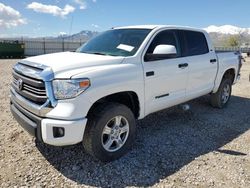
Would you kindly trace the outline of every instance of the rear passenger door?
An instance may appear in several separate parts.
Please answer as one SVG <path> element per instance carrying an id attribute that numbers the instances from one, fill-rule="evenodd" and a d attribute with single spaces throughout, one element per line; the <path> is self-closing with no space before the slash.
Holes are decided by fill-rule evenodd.
<path id="1" fill-rule="evenodd" d="M 188 100 L 207 94 L 211 92 L 214 86 L 214 82 L 217 72 L 217 67 L 216 56 L 214 51 L 210 51 L 207 42 L 206 36 L 202 32 L 183 30 L 181 36 L 182 40 L 182 46 L 183 56 L 186 57 L 189 65 L 189 70 L 187 87 L 186 92 L 186 99 Z"/>

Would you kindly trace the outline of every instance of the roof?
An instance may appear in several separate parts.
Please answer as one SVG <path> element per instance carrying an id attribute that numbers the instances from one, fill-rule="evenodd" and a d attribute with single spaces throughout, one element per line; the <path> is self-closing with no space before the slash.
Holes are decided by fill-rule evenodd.
<path id="1" fill-rule="evenodd" d="M 182 29 L 190 30 L 199 31 L 204 31 L 204 30 L 197 28 L 190 27 L 186 26 L 182 26 L 170 25 L 133 25 L 135 26 L 131 26 L 117 27 L 113 28 L 116 29 L 153 29 L 151 30 L 158 28 L 156 29 L 167 28 Z"/>
<path id="2" fill-rule="evenodd" d="M 132 26 L 127 26 L 119 27 L 115 27 L 115 29 L 153 29 L 160 26 L 161 25 L 136 25 Z"/>

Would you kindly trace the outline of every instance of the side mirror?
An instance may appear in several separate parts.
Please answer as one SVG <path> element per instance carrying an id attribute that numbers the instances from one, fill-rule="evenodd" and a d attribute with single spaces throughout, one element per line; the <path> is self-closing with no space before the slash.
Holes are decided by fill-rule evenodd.
<path id="1" fill-rule="evenodd" d="M 153 52 L 153 54 L 160 54 L 164 55 L 162 54 L 167 55 L 173 55 L 175 54 L 176 56 L 177 52 L 176 47 L 172 45 L 160 45 L 156 46 L 156 47 Z"/>
<path id="2" fill-rule="evenodd" d="M 177 51 L 175 46 L 171 45 L 160 45 L 156 46 L 152 54 L 147 53 L 145 56 L 144 60 L 147 61 L 155 61 L 160 60 L 173 58 L 177 57 Z"/>

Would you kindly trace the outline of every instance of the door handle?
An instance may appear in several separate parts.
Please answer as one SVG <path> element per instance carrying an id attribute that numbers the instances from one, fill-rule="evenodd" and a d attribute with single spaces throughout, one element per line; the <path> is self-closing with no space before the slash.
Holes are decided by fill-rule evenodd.
<path id="1" fill-rule="evenodd" d="M 188 67 L 188 63 L 182 63 L 184 64 L 179 64 L 178 67 L 180 68 L 184 68 Z"/>
<path id="2" fill-rule="evenodd" d="M 213 63 L 217 62 L 217 59 L 210 59 L 210 63 L 215 64 Z"/>
<path id="3" fill-rule="evenodd" d="M 148 71 L 150 72 L 146 72 L 146 77 L 153 76 L 154 76 L 154 71 Z"/>

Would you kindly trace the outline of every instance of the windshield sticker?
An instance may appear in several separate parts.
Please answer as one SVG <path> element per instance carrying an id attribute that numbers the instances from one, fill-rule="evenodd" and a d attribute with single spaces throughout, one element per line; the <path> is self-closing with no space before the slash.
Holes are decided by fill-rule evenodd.
<path id="1" fill-rule="evenodd" d="M 130 52 L 134 49 L 134 47 L 129 45 L 121 44 L 117 46 L 117 49 L 119 49 Z"/>

